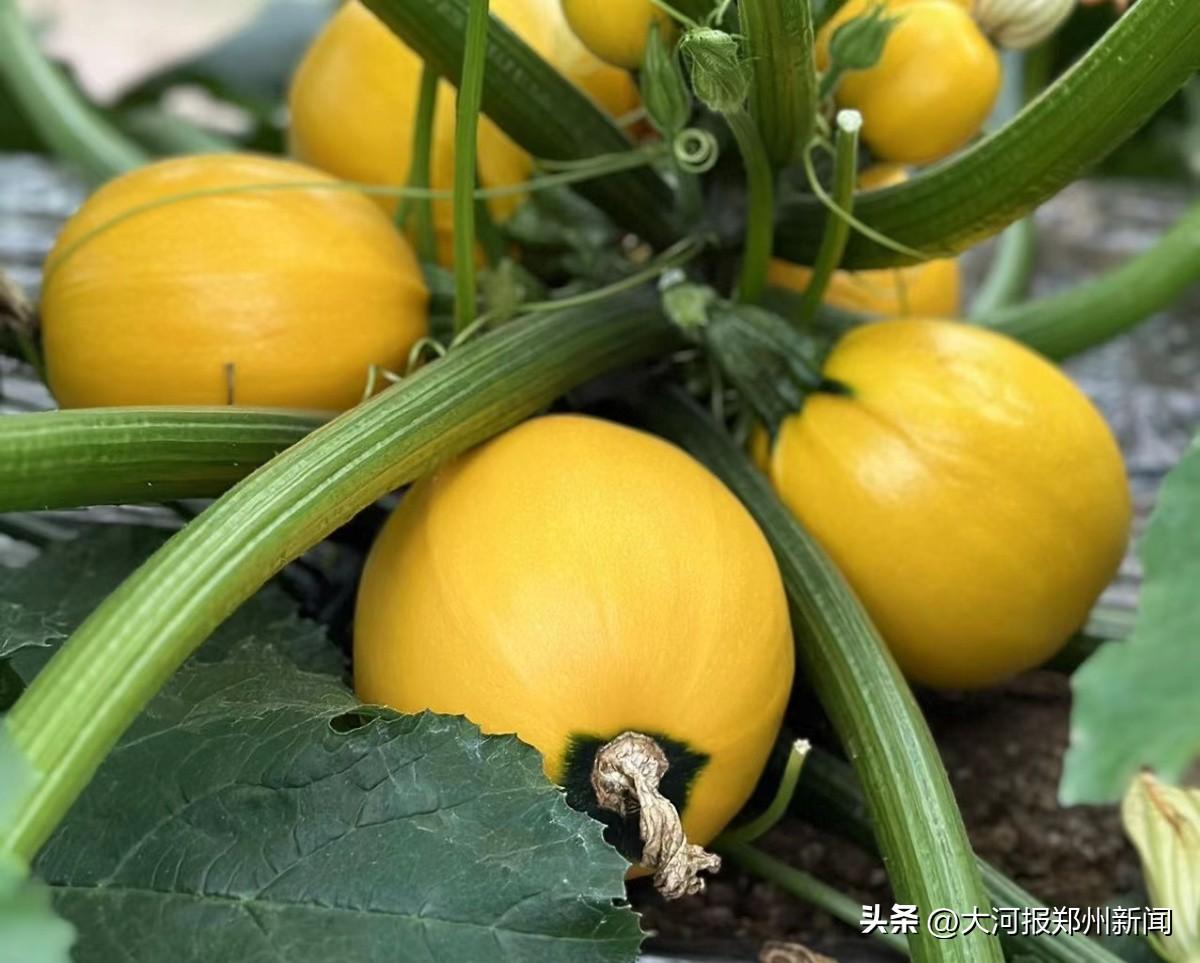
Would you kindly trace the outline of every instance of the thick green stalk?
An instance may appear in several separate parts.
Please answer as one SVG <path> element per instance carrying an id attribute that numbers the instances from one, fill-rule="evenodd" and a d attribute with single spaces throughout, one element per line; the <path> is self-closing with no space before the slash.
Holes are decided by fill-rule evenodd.
<path id="1" fill-rule="evenodd" d="M 46 144 L 61 159 L 78 167 L 93 181 L 100 182 L 145 163 L 149 158 L 145 152 L 113 127 L 83 99 L 62 73 L 46 60 L 24 21 L 15 0 L 0 0 L 0 77 Z"/>
<path id="2" fill-rule="evenodd" d="M 167 678 L 218 625 L 273 574 L 381 496 L 427 472 L 438 463 L 530 415 L 579 382 L 623 365 L 667 351 L 678 343 L 676 334 L 660 316 L 654 291 L 643 289 L 587 308 L 548 313 L 480 337 L 321 428 L 232 489 L 172 539 L 100 606 L 63 646 L 3 720 L 11 738 L 39 774 L 37 785 L 22 797 L 17 820 L 0 828 L 0 852 L 29 860 L 52 831 L 117 739 Z"/>
<path id="3" fill-rule="evenodd" d="M 814 30 L 810 0 L 741 0 L 738 6 L 747 57 L 752 68 L 751 109 L 771 163 L 777 169 L 793 163 L 808 146 L 813 134 L 817 107 L 817 78 L 814 55 Z"/>
<path id="4" fill-rule="evenodd" d="M 834 217 L 827 222 L 826 231 L 814 263 L 810 281 L 800 301 L 798 316 L 801 325 L 811 324 L 822 302 L 829 283 L 841 261 L 850 235 L 850 222 L 844 217 Z M 853 213 L 855 189 L 858 172 L 858 141 L 862 118 L 857 112 L 842 111 L 838 113 L 836 126 L 834 179 L 832 197 L 838 208 L 848 216 Z"/>
<path id="5" fill-rule="evenodd" d="M 773 244 L 774 220 L 774 175 L 758 131 L 751 116 L 742 108 L 723 114 L 738 143 L 745 169 L 747 181 L 747 214 L 742 262 L 737 294 L 740 301 L 754 304 L 761 299 L 766 283 Z"/>
<path id="6" fill-rule="evenodd" d="M 897 902 L 929 909 L 945 907 L 963 913 L 988 902 L 950 786 L 931 736 L 908 687 L 857 599 L 817 543 L 803 530 L 728 435 L 689 402 L 665 393 L 650 404 L 647 416 L 652 427 L 680 443 L 714 471 L 741 498 L 772 544 L 789 594 L 798 660 L 860 774 Z M 978 932 L 952 940 L 939 940 L 924 931 L 909 937 L 909 949 L 916 962 L 1002 963 L 999 941 Z"/>
<path id="7" fill-rule="evenodd" d="M 933 167 L 904 184 L 862 195 L 856 214 L 874 230 L 932 257 L 952 256 L 997 232 L 1035 209 L 1108 154 L 1156 112 L 1200 67 L 1200 4 L 1194 0 L 1141 0 L 1082 58 L 1008 124 L 951 159 Z M 776 243 L 779 256 L 798 263 L 812 263 L 820 243 L 826 216 L 816 199 L 795 198 L 780 211 Z M 845 266 L 853 269 L 901 264 L 913 259 L 856 233 L 847 248 Z"/>
<path id="8" fill-rule="evenodd" d="M 421 190 L 429 188 L 431 179 L 432 139 L 440 77 L 426 63 L 423 67 L 416 114 L 412 136 L 412 159 L 409 174 L 409 186 Z M 437 263 L 437 244 L 431 200 L 427 197 L 418 197 L 397 205 L 397 217 L 403 227 L 410 208 L 415 214 L 415 242 L 420 259 L 427 263 Z"/>
<path id="9" fill-rule="evenodd" d="M 1152 248 L 1099 278 L 1059 294 L 975 316 L 972 320 L 1021 340 L 1051 358 L 1065 358 L 1117 336 L 1158 311 L 1163 310 L 1200 283 L 1200 204 L 1194 205 Z"/>
<path id="10" fill-rule="evenodd" d="M 486 71 L 482 96 L 483 111 L 518 144 L 537 157 L 561 161 L 581 160 L 631 149 L 629 139 L 597 106 L 498 20 L 490 24 Z M 469 0 L 440 0 L 436 4 L 409 0 L 364 0 L 367 6 L 444 77 L 457 84 L 461 75 Z M 673 201 L 670 189 L 655 172 L 647 168 L 616 173 L 581 185 L 578 190 L 607 212 L 618 224 L 663 248 L 678 238 L 671 220 Z"/>
<path id="11" fill-rule="evenodd" d="M 802 772 L 795 803 L 796 812 L 819 827 L 845 837 L 865 850 L 874 851 L 877 846 L 866 804 L 852 769 L 828 753 L 813 748 Z M 1120 963 L 1119 959 L 1094 941 L 1083 936 L 1058 933 L 1053 935 L 1019 936 L 1005 937 L 1004 944 L 1012 959 L 1026 958 L 1047 963 Z M 996 907 L 1039 907 L 1044 905 L 986 861 L 977 858 L 981 875 L 990 897 L 990 905 Z"/>
<path id="12" fill-rule="evenodd" d="M 316 415 L 296 412 L 223 408 L 178 409 L 166 408 L 111 408 L 42 412 L 0 417 L 0 512 L 59 509 L 101 504 L 158 503 L 178 498 L 215 497 L 320 425 L 324 419 Z"/>
<path id="13" fill-rule="evenodd" d="M 453 212 L 454 236 L 453 240 L 456 293 L 454 321 L 456 333 L 462 332 L 474 321 L 476 312 L 475 249 L 476 242 L 474 189 L 476 173 L 477 135 L 488 42 L 489 0 L 470 0 L 467 22 L 463 61 L 457 104 L 455 151 Z"/>
<path id="14" fill-rule="evenodd" d="M 750 845 L 739 843 L 722 848 L 721 853 L 742 869 L 768 880 L 798 899 L 822 910 L 857 931 L 861 921 L 862 905 L 810 874 L 772 857 Z M 902 954 L 907 954 L 908 947 L 903 937 L 882 931 L 871 934 L 881 943 Z"/>

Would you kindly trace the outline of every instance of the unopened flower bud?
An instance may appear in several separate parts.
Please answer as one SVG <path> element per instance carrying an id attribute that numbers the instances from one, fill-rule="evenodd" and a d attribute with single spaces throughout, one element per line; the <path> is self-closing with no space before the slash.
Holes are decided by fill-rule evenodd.
<path id="1" fill-rule="evenodd" d="M 679 45 L 690 66 L 693 86 L 698 97 L 711 109 L 717 112 L 726 113 L 742 108 L 749 94 L 750 80 L 737 38 L 723 31 L 711 28 L 700 28 L 688 31 Z"/>
<path id="2" fill-rule="evenodd" d="M 1035 46 L 1050 36 L 1070 15 L 1075 6 L 1075 0 L 974 0 L 973 14 L 982 29 L 999 45 L 1008 49 L 1023 50 Z"/>
<path id="3" fill-rule="evenodd" d="M 683 130 L 691 116 L 692 100 L 675 52 L 667 46 L 656 23 L 652 25 L 645 52 L 640 81 L 642 100 L 651 123 L 668 141 Z"/>
<path id="4" fill-rule="evenodd" d="M 899 18 L 888 15 L 885 6 L 881 3 L 874 6 L 865 14 L 849 21 L 837 29 L 830 41 L 829 53 L 831 70 L 841 73 L 873 68 L 879 61 L 892 31 L 899 24 Z"/>

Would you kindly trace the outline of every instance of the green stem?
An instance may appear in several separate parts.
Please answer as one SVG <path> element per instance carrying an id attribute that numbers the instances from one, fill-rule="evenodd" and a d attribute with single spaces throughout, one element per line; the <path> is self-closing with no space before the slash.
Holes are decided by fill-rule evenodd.
<path id="1" fill-rule="evenodd" d="M 790 807 L 805 759 L 812 746 L 805 740 L 796 740 L 791 746 L 780 783 L 768 807 L 758 816 L 746 823 L 725 832 L 714 842 L 713 848 L 719 851 L 738 846 L 751 844 L 771 830 L 786 814 Z"/>
<path id="2" fill-rule="evenodd" d="M 810 874 L 771 857 L 751 846 L 737 843 L 722 850 L 722 854 L 743 869 L 770 881 L 795 897 L 820 909 L 859 932 L 862 918 L 862 904 L 852 899 Z M 877 929 L 870 935 L 879 942 L 904 955 L 908 955 L 908 945 L 903 937 Z"/>
<path id="3" fill-rule="evenodd" d="M 755 303 L 760 299 L 765 288 L 773 244 L 774 226 L 774 180 L 770 162 L 752 117 L 745 110 L 737 109 L 724 115 L 735 137 L 744 162 L 748 191 L 746 228 L 742 263 L 737 295 L 740 301 Z"/>
<path id="4" fill-rule="evenodd" d="M 810 0 L 741 0 L 738 7 L 747 55 L 752 70 L 751 109 L 771 164 L 778 169 L 793 163 L 808 146 L 813 134 L 817 105 L 814 31 Z"/>
<path id="5" fill-rule="evenodd" d="M 972 321 L 1015 337 L 1053 359 L 1065 358 L 1117 336 L 1153 314 L 1170 306 L 1200 281 L 1200 204 L 1195 205 L 1152 247 L 1102 277 L 1059 294 L 1015 306 L 976 315 Z"/>
<path id="6" fill-rule="evenodd" d="M 423 67 L 418 97 L 417 111 L 412 134 L 412 158 L 409 175 L 409 186 L 417 190 L 428 189 L 430 185 L 432 154 L 432 137 L 440 77 L 426 63 Z M 415 214 L 415 238 L 418 255 L 424 263 L 437 263 L 437 245 L 431 200 L 426 196 L 403 201 L 397 208 L 397 220 L 402 227 L 406 224 L 410 206 Z"/>
<path id="7" fill-rule="evenodd" d="M 904 184 L 865 194 L 856 204 L 859 217 L 882 235 L 935 257 L 950 257 L 993 235 L 1035 209 L 1108 154 L 1156 112 L 1200 67 L 1200 4 L 1192 0 L 1141 0 L 1088 52 L 1007 125 L 946 162 L 934 166 Z M 818 200 L 796 197 L 780 209 L 776 253 L 795 263 L 811 263 L 821 242 L 821 213 Z M 851 269 L 892 266 L 912 259 L 856 233 L 847 249 L 844 266 Z"/>
<path id="8" fill-rule="evenodd" d="M 117 739 L 174 670 L 227 616 L 276 572 L 378 498 L 424 474 L 436 464 L 532 414 L 575 385 L 620 366 L 670 350 L 679 342 L 659 313 L 655 292 L 646 289 L 587 309 L 566 310 L 508 326 L 473 341 L 314 432 L 228 492 L 163 547 L 98 608 L 55 655 L 3 721 L 11 738 L 42 778 L 21 798 L 17 820 L 0 828 L 0 851 L 28 860 L 50 834 Z"/>
<path id="9" fill-rule="evenodd" d="M 22 17 L 15 0 L 0 0 L 0 77 L 45 142 L 56 155 L 81 169 L 90 179 L 99 182 L 146 163 L 149 158 L 139 147 L 110 125 L 82 97 L 61 72 L 44 57 Z"/>
<path id="10" fill-rule="evenodd" d="M 475 210 L 476 144 L 488 42 L 489 16 L 489 0 L 471 0 L 468 13 L 463 61 L 457 104 L 455 149 L 453 215 L 454 231 L 454 268 L 456 284 L 455 315 L 455 331 L 460 332 L 473 322 L 476 314 L 475 252 L 476 239 Z"/>
<path id="11" fill-rule="evenodd" d="M 629 151 L 630 145 L 625 133 L 586 96 L 500 22 L 491 24 L 482 99 L 485 114 L 534 157 L 558 160 L 579 160 L 598 155 Z M 416 3 L 409 0 L 363 0 L 372 11 L 447 80 L 458 84 L 463 65 L 469 0 L 440 0 L 436 3 Z M 658 247 L 668 246 L 678 237 L 672 220 L 673 196 L 663 179 L 649 168 L 622 172 L 587 183 L 580 191 L 621 225 Z"/>
<path id="12" fill-rule="evenodd" d="M 128 134 L 157 155 L 180 155 L 231 152 L 239 149 L 236 142 L 204 129 L 155 105 L 145 104 L 121 112 L 114 117 L 121 130 Z"/>
<path id="13" fill-rule="evenodd" d="M 829 283 L 842 259 L 850 233 L 850 221 L 837 213 L 843 211 L 852 216 L 858 169 L 858 143 L 862 117 L 856 111 L 840 111 L 837 116 L 836 127 L 834 180 L 832 197 L 836 206 L 826 221 L 825 233 L 813 267 L 811 279 L 800 301 L 798 319 L 803 326 L 811 324 L 822 302 Z"/>
<path id="14" fill-rule="evenodd" d="M 323 422 L 318 416 L 294 412 L 220 408 L 182 409 L 162 408 L 111 408 L 41 412 L 0 417 L 0 512 L 59 509 L 104 504 L 160 502 L 178 498 L 216 497 L 257 467 L 304 437 Z"/>
<path id="15" fill-rule="evenodd" d="M 677 395 L 662 395 L 647 408 L 651 426 L 681 444 L 714 471 L 741 498 L 772 544 L 789 595 L 798 660 L 862 779 L 897 902 L 928 908 L 949 908 L 961 913 L 986 904 L 987 897 L 946 775 L 928 729 L 908 687 L 858 600 L 817 543 L 803 530 L 730 438 L 691 404 Z M 1002 963 L 999 941 L 978 932 L 952 940 L 938 940 L 926 931 L 908 937 L 913 960 L 965 963 Z"/>
<path id="16" fill-rule="evenodd" d="M 1020 301 L 1027 295 L 1036 261 L 1036 226 L 1032 217 L 1027 217 L 1008 227 L 1000 236 L 987 274 L 972 304 L 970 313 L 974 317 L 984 316 Z"/>
<path id="17" fill-rule="evenodd" d="M 818 749 L 813 749 L 803 771 L 795 800 L 797 814 L 818 827 L 844 837 L 869 852 L 877 851 L 875 836 L 862 792 L 851 768 L 828 753 Z M 1120 963 L 1119 959 L 1092 940 L 1075 934 L 1056 933 L 1050 934 L 1004 937 L 1004 945 L 1012 960 L 1025 958 L 1046 963 Z M 990 864 L 975 857 L 990 900 L 979 907 L 1040 907 L 1044 905 Z"/>

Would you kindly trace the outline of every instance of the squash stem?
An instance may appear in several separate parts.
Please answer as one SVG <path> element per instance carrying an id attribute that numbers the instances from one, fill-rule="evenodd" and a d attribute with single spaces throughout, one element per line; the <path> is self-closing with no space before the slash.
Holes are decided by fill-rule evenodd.
<path id="1" fill-rule="evenodd" d="M 794 162 L 808 146 L 814 132 L 817 107 L 817 81 L 814 54 L 815 43 L 811 0 L 741 0 L 738 9 L 748 62 L 752 71 L 751 110 L 773 167 L 778 170 Z"/>
<path id="2" fill-rule="evenodd" d="M 489 0 L 470 0 L 468 11 L 462 70 L 457 101 L 453 208 L 454 220 L 454 269 L 456 284 L 455 312 L 454 317 L 456 333 L 465 329 L 474 321 L 476 312 L 475 253 L 475 187 L 477 135 L 487 52 L 489 21 Z"/>
<path id="3" fill-rule="evenodd" d="M 862 905 L 809 873 L 769 856 L 751 845 L 739 843 L 725 847 L 722 852 L 729 860 L 743 869 L 776 885 L 798 899 L 820 909 L 859 932 L 862 919 Z M 876 928 L 870 935 L 882 944 L 904 955 L 908 956 L 908 947 L 905 938 Z"/>
<path id="4" fill-rule="evenodd" d="M 42 53 L 23 18 L 15 0 L 0 0 L 0 77 L 46 144 L 55 155 L 79 168 L 91 180 L 99 183 L 149 161 L 147 153 L 115 128 L 91 107 L 61 71 L 49 63 Z"/>
<path id="5" fill-rule="evenodd" d="M 673 350 L 680 341 L 661 315 L 655 291 L 646 288 L 594 305 L 544 314 L 479 337 L 317 430 L 218 499 L 124 582 L 62 646 L 0 724 L 40 778 L 14 801 L 15 818 L 0 825 L 0 856 L 11 854 L 28 861 L 51 833 L 118 738 L 175 669 L 227 617 L 275 573 L 377 499 L 425 473 L 436 464 L 532 414 L 575 385 L 626 364 Z"/>
<path id="6" fill-rule="evenodd" d="M 844 110 L 839 112 L 836 119 L 835 158 L 833 193 L 834 209 L 830 210 L 826 220 L 825 233 L 814 264 L 810 281 L 800 301 L 797 314 L 798 322 L 804 326 L 810 325 L 815 318 L 829 284 L 842 258 L 849 238 L 858 168 L 858 144 L 862 121 L 861 115 L 856 111 Z"/>
<path id="7" fill-rule="evenodd" d="M 1166 308 L 1200 282 L 1200 203 L 1193 205 L 1160 240 L 1144 252 L 1097 279 L 1055 295 L 977 315 L 971 321 L 1015 337 L 1053 359 L 1065 358 L 1115 337 L 1150 316 Z"/>
<path id="8" fill-rule="evenodd" d="M 714 849 L 721 852 L 729 848 L 751 844 L 771 830 L 786 814 L 791 805 L 803 765 L 812 746 L 805 740 L 796 740 L 791 746 L 780 783 L 772 800 L 764 812 L 745 824 L 724 832 L 714 843 Z"/>
<path id="9" fill-rule="evenodd" d="M 717 474 L 739 496 L 759 524 L 774 549 L 789 597 L 798 660 L 860 775 L 897 902 L 930 909 L 947 908 L 961 914 L 989 904 L 945 771 L 930 733 L 908 687 L 863 608 L 822 549 L 784 507 L 738 446 L 684 395 L 666 391 L 648 401 L 644 413 L 651 427 L 682 445 Z M 919 963 L 1003 963 L 999 940 L 979 932 L 944 941 L 923 930 L 908 937 L 911 956 Z"/>
<path id="10" fill-rule="evenodd" d="M 743 159 L 747 178 L 748 206 L 743 257 L 737 294 L 738 300 L 755 304 L 761 297 L 765 288 L 774 235 L 774 178 L 770 163 L 757 128 L 749 113 L 740 108 L 723 114 L 734 135 Z"/>
<path id="11" fill-rule="evenodd" d="M 412 134 L 412 158 L 408 181 L 409 187 L 419 191 L 430 187 L 433 131 L 440 78 L 427 62 L 423 66 L 418 97 L 417 111 Z M 404 198 L 397 208 L 397 224 L 403 229 L 412 215 L 416 245 L 419 258 L 426 263 L 437 263 L 437 245 L 431 200 L 427 195 Z"/>

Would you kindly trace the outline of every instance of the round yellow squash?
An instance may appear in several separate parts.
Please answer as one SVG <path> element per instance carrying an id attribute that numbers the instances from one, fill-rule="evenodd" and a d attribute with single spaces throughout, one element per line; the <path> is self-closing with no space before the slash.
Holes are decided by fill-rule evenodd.
<path id="1" fill-rule="evenodd" d="M 928 163 L 944 157 L 968 143 L 979 131 L 995 104 L 1002 81 L 999 56 L 963 5 L 953 0 L 893 0 L 885 5 L 900 21 L 889 37 L 880 61 L 870 69 L 846 73 L 835 95 L 839 107 L 859 110 L 863 117 L 863 139 L 879 160 L 906 163 Z M 846 22 L 867 12 L 876 0 L 849 0 L 819 32 L 817 48 L 818 65 L 825 70 L 829 62 L 829 43 L 834 33 Z"/>
<path id="2" fill-rule="evenodd" d="M 425 710 L 464 715 L 490 733 L 513 733 L 542 752 L 547 776 L 569 789 L 587 782 L 596 748 L 628 730 L 653 736 L 666 751 L 675 775 L 662 790 L 681 811 L 687 838 L 700 846 L 713 838 L 748 800 L 776 738 L 793 679 L 793 653 L 784 589 L 768 543 L 744 508 L 715 477 L 680 449 L 645 433 L 591 418 L 565 415 L 530 420 L 436 470 L 409 493 L 377 539 L 366 565 L 356 607 L 353 680 L 359 698 L 409 712 Z"/>
<path id="3" fill-rule="evenodd" d="M 841 339 L 824 366 L 824 377 L 843 387 L 846 393 L 818 393 L 780 427 L 769 456 L 768 475 L 783 500 L 832 556 L 867 608 L 905 673 L 915 681 L 942 688 L 981 687 L 1045 662 L 1083 624 L 1093 603 L 1117 570 L 1127 542 L 1132 508 L 1120 451 L 1100 413 L 1060 370 L 1027 348 L 1000 334 L 953 321 L 893 320 L 862 326 Z"/>
<path id="4" fill-rule="evenodd" d="M 627 70 L 636 70 L 641 66 L 651 26 L 656 22 L 667 43 L 673 41 L 675 34 L 674 22 L 668 13 L 649 0 L 562 0 L 562 9 L 571 28 L 589 50 L 604 61 Z"/>
<path id="5" fill-rule="evenodd" d="M 289 98 L 291 117 L 289 136 L 291 151 L 298 157 L 345 180 L 396 186 L 408 183 L 423 61 L 357 0 L 343 5 L 309 47 L 293 79 Z M 490 11 L 614 118 L 632 112 L 640 101 L 633 77 L 598 60 L 581 45 L 565 22 L 557 0 L 492 0 Z M 533 175 L 533 159 L 487 118 L 481 118 L 477 137 L 478 168 L 482 187 L 499 187 L 521 183 Z M 430 186 L 445 191 L 453 187 L 456 91 L 444 80 L 439 86 L 432 136 Z M 453 212 L 449 200 L 432 204 L 441 263 L 452 263 Z M 522 200 L 518 195 L 490 199 L 489 208 L 499 222 L 509 217 Z M 398 203 L 391 197 L 378 200 L 391 213 Z"/>
<path id="6" fill-rule="evenodd" d="M 61 407 L 237 404 L 341 411 L 361 401 L 372 364 L 402 371 L 410 348 L 427 330 L 427 292 L 412 249 L 379 208 L 361 195 L 337 188 L 328 176 L 293 162 L 253 155 L 228 154 L 170 159 L 124 174 L 95 193 L 67 223 L 49 257 L 41 307 L 49 384 Z M 256 189 L 259 185 L 331 184 L 331 188 Z"/>

